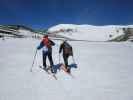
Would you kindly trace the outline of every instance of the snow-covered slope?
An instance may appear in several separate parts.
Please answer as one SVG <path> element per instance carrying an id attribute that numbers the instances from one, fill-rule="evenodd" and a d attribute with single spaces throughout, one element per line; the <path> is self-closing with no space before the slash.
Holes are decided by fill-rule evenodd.
<path id="1" fill-rule="evenodd" d="M 78 65 L 78 69 L 72 69 L 72 73 L 76 78 L 72 78 L 61 70 L 57 72 L 58 81 L 55 80 L 44 72 L 40 70 L 38 66 L 42 64 L 42 58 L 41 51 L 38 51 L 35 61 L 32 74 L 30 70 L 35 52 L 36 47 L 40 41 L 35 39 L 27 38 L 18 38 L 14 39 L 10 38 L 12 39 L 0 40 L 0 100 L 132 100 L 133 98 L 133 77 L 132 79 L 133 73 L 133 66 L 132 68 L 133 63 L 132 58 L 133 60 L 133 44 L 130 42 L 118 42 L 120 43 L 112 42 L 91 42 L 71 41 L 70 43 L 73 47 L 75 59 Z M 55 64 L 59 63 L 58 59 L 59 59 L 58 51 L 59 49 L 60 41 L 54 41 L 56 44 L 53 49 L 53 58 Z M 71 62 L 71 56 L 69 60 Z M 63 63 L 62 59 L 61 60 Z"/>
<path id="2" fill-rule="evenodd" d="M 104 26 L 98 26 L 86 25 L 82 25 L 66 24 L 60 24 L 55 26 L 54 26 L 50 28 L 49 29 L 48 31 L 53 34 L 55 34 L 63 36 L 71 39 L 80 40 L 96 41 L 106 41 L 111 40 L 119 36 L 124 34 L 123 29 L 124 28 L 133 27 L 132 25 L 126 26 L 118 26 L 114 25 Z"/>

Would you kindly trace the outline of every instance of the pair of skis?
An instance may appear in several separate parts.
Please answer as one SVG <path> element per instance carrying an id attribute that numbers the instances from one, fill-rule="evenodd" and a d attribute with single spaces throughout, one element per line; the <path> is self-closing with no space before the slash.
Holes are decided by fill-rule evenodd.
<path id="1" fill-rule="evenodd" d="M 64 64 L 61 64 L 60 69 L 62 69 L 62 70 L 73 78 L 75 77 L 71 74 L 71 73 L 70 71 L 69 73 Z"/>
<path id="2" fill-rule="evenodd" d="M 54 72 L 53 74 L 50 70 L 50 68 L 46 69 L 45 69 L 41 66 L 39 66 L 40 68 L 44 70 L 47 74 L 51 75 L 56 81 L 57 79 L 57 78 Z M 60 67 L 61 71 L 62 70 L 73 78 L 75 77 L 70 73 L 72 72 L 68 72 L 64 64 L 61 64 Z"/>
<path id="3" fill-rule="evenodd" d="M 48 67 L 48 69 L 44 69 L 42 66 L 38 66 L 48 74 L 52 76 L 56 81 L 57 79 L 57 78 L 54 72 L 53 74 Z"/>

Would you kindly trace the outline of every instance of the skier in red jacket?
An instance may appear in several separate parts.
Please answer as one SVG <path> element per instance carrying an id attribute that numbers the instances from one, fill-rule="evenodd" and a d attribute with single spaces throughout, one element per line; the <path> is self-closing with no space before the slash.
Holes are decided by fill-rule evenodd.
<path id="1" fill-rule="evenodd" d="M 50 67 L 52 74 L 53 72 L 53 67 L 54 63 L 53 65 L 52 52 L 52 46 L 56 45 L 55 44 L 53 41 L 48 38 L 48 35 L 45 35 L 40 43 L 40 44 L 37 48 L 38 50 L 42 48 L 43 50 L 42 49 L 43 63 L 43 69 L 46 70 L 47 70 L 48 67 L 46 63 L 46 58 L 48 57 L 50 63 Z"/>

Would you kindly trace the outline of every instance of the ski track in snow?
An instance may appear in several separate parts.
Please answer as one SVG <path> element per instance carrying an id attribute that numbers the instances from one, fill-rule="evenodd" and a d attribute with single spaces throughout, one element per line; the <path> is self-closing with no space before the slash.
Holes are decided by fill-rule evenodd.
<path id="1" fill-rule="evenodd" d="M 27 38 L 28 39 L 12 39 L 0 40 L 0 70 L 0 100 L 58 100 L 114 100 L 133 100 L 133 80 L 132 75 L 133 77 L 132 69 L 133 63 L 132 58 L 133 60 L 133 44 L 129 42 L 118 42 L 120 43 L 112 42 L 89 42 L 71 41 L 74 51 L 74 56 L 76 61 L 78 65 L 78 69 L 72 69 L 72 73 L 75 77 L 74 79 L 62 71 L 58 71 L 57 75 L 58 81 L 55 80 L 44 72 L 40 70 L 38 66 L 42 64 L 42 60 L 41 49 L 37 54 L 32 73 L 30 71 L 36 47 L 39 44 L 40 40 L 31 39 Z M 55 40 L 56 45 L 53 49 L 53 55 L 54 63 L 57 64 L 58 62 L 58 55 L 59 57 L 58 51 L 60 42 Z M 70 56 L 70 61 L 72 60 Z"/>

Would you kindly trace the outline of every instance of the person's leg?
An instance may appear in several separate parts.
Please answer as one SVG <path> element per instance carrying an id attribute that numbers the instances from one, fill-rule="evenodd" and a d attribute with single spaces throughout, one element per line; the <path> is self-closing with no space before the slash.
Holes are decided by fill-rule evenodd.
<path id="1" fill-rule="evenodd" d="M 66 69 L 68 66 L 68 58 L 69 56 L 65 54 L 64 53 L 63 57 Z"/>
<path id="2" fill-rule="evenodd" d="M 47 54 L 43 52 L 43 56 L 42 54 L 43 58 L 43 67 L 45 70 L 47 66 L 46 63 L 46 58 Z"/>
<path id="3" fill-rule="evenodd" d="M 69 55 L 63 55 L 65 66 L 67 70 L 67 72 L 71 73 L 70 72 L 70 69 L 68 65 L 68 61 Z"/>
<path id="4" fill-rule="evenodd" d="M 52 53 L 50 53 L 52 52 L 48 53 L 48 58 L 50 62 L 50 66 L 54 66 L 53 65 Z"/>
<path id="5" fill-rule="evenodd" d="M 53 64 L 54 66 L 52 56 L 52 52 L 50 52 L 48 53 L 48 57 L 50 64 L 51 72 L 53 72 Z"/>

